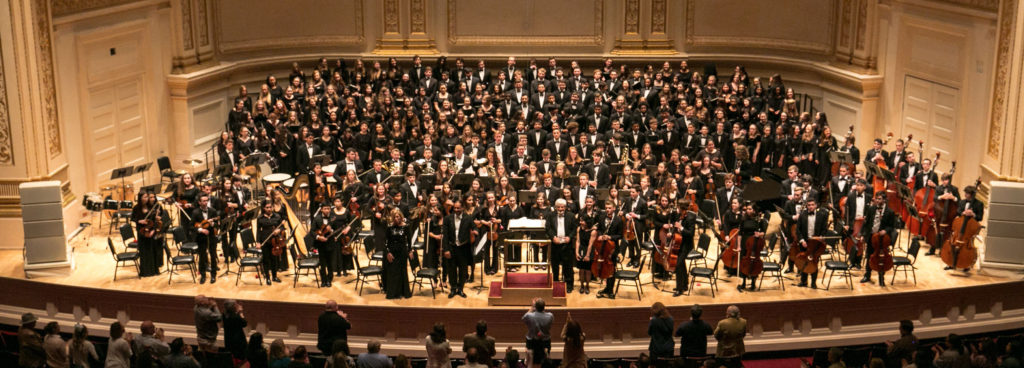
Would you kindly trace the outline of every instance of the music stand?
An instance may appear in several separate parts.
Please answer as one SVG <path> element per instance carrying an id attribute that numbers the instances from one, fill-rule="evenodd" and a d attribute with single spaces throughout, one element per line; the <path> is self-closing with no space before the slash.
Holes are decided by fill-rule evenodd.
<path id="1" fill-rule="evenodd" d="M 143 186 L 140 190 L 140 193 L 144 193 L 148 191 L 153 193 L 156 194 L 161 193 L 162 186 L 161 182 L 156 184 L 151 185 L 147 186 Z"/>
<path id="2" fill-rule="evenodd" d="M 869 160 L 868 161 L 864 161 L 865 170 L 869 175 L 871 177 L 879 175 L 880 170 L 878 166 L 873 162 Z"/>
<path id="3" fill-rule="evenodd" d="M 392 175 L 383 182 L 385 183 L 393 186 L 395 185 L 399 185 L 403 179 L 404 177 L 401 175 Z"/>
<path id="4" fill-rule="evenodd" d="M 122 199 L 126 198 L 126 193 L 125 178 L 132 176 L 135 172 L 135 166 L 128 166 L 112 170 L 111 175 L 111 180 L 121 180 L 121 189 Z"/>
<path id="5" fill-rule="evenodd" d="M 725 186 L 725 177 L 727 173 L 721 172 L 714 174 L 712 179 L 714 184 L 715 188 L 724 188 Z M 735 179 L 734 182 L 735 184 Z"/>
<path id="6" fill-rule="evenodd" d="M 830 160 L 833 162 L 838 162 L 842 164 L 849 164 L 853 162 L 852 156 L 849 152 L 831 151 L 830 154 Z"/>
<path id="7" fill-rule="evenodd" d="M 210 172 L 210 170 L 209 169 L 205 169 L 195 173 L 195 179 L 197 182 L 201 180 L 203 178 L 207 176 Z"/>
<path id="8" fill-rule="evenodd" d="M 575 187 L 579 186 L 579 177 L 577 176 L 570 176 L 563 179 L 563 186 L 566 186 Z"/>
<path id="9" fill-rule="evenodd" d="M 597 202 L 603 207 L 604 205 L 604 201 L 608 200 L 610 190 L 606 188 L 599 188 L 595 190 L 595 194 Z"/>
<path id="10" fill-rule="evenodd" d="M 525 178 L 521 177 L 509 177 L 509 182 L 512 187 L 517 190 L 521 190 L 525 188 L 526 186 L 526 182 Z"/>
<path id="11" fill-rule="evenodd" d="M 488 176 L 484 176 L 486 177 L 479 177 L 478 180 L 479 178 L 481 184 L 481 188 L 486 191 L 489 190 L 493 189 L 496 183 L 495 182 L 494 177 Z M 466 175 L 474 176 L 475 175 L 469 174 L 463 174 Z M 458 180 L 457 178 L 453 180 Z"/>
<path id="12" fill-rule="evenodd" d="M 624 164 L 620 163 L 614 163 L 609 165 L 609 168 L 611 175 L 621 175 L 623 171 Z"/>
<path id="13" fill-rule="evenodd" d="M 536 191 L 519 190 L 517 193 L 517 198 L 520 203 L 531 203 L 535 202 L 538 196 L 538 192 Z"/>
<path id="14" fill-rule="evenodd" d="M 646 165 L 646 174 L 649 176 L 651 176 L 658 171 L 657 170 L 658 165 Z"/>
<path id="15" fill-rule="evenodd" d="M 136 166 L 133 173 L 137 174 L 141 173 L 142 175 L 142 183 L 144 187 L 146 184 L 145 176 L 145 172 L 149 170 L 152 166 L 152 162 L 141 165 L 137 166 Z"/>
<path id="16" fill-rule="evenodd" d="M 468 189 L 470 185 L 475 177 L 475 175 L 469 174 L 455 174 L 451 179 L 451 186 L 454 188 L 460 188 L 460 189 L 464 188 Z"/>
<path id="17" fill-rule="evenodd" d="M 331 160 L 332 159 L 325 154 L 320 154 L 313 156 L 311 159 L 311 164 L 315 164 L 314 165 L 318 163 L 322 166 L 324 166 L 330 164 Z"/>
<path id="18" fill-rule="evenodd" d="M 232 165 L 228 164 L 218 165 L 214 170 L 214 178 L 221 178 L 227 176 L 231 176 L 233 170 Z"/>
<path id="19" fill-rule="evenodd" d="M 419 175 L 417 180 L 420 184 L 426 188 L 428 192 L 432 192 L 434 187 L 436 184 L 436 178 L 434 175 L 424 174 Z"/>

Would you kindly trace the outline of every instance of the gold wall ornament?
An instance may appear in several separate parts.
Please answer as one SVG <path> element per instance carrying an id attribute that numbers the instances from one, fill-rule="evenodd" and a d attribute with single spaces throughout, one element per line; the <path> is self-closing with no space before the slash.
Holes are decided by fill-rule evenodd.
<path id="1" fill-rule="evenodd" d="M 56 102 L 55 79 L 53 65 L 53 55 L 51 35 L 51 28 L 49 1 L 31 1 L 35 16 L 36 40 L 38 47 L 38 58 L 39 80 L 41 88 L 45 134 L 45 141 L 51 159 L 62 153 L 61 135 L 58 120 Z"/>
<path id="2" fill-rule="evenodd" d="M 399 24 L 399 17 L 398 0 L 383 0 L 384 22 L 384 33 L 391 33 L 395 34 L 400 33 Z"/>
<path id="3" fill-rule="evenodd" d="M 1002 138 L 1002 127 L 1005 118 L 1004 109 L 1006 102 L 1007 89 L 1010 82 L 1008 78 L 1010 65 L 1010 50 L 1015 42 L 1013 32 L 1016 23 L 1017 1 L 1003 1 L 998 20 L 998 35 L 994 83 L 993 100 L 991 106 L 987 152 L 990 157 L 998 160 L 1001 150 Z"/>
<path id="4" fill-rule="evenodd" d="M 131 3 L 138 0 L 52 0 L 52 13 L 54 18 L 58 17 L 111 7 Z"/>
<path id="5" fill-rule="evenodd" d="M 625 4 L 624 23 L 624 34 L 639 34 L 640 0 L 626 0 Z"/>
<path id="6" fill-rule="evenodd" d="M 4 76 L 4 67 L 2 51 L 2 47 L 0 47 L 0 166 L 13 166 L 14 162 L 13 143 L 12 139 L 11 126 L 7 96 L 6 83 Z"/>

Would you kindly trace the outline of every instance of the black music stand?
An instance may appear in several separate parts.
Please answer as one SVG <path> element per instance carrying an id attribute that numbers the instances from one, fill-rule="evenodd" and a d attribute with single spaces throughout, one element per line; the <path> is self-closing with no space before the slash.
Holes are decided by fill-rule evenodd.
<path id="1" fill-rule="evenodd" d="M 152 166 L 152 162 L 141 165 L 137 166 L 136 166 L 133 173 L 137 174 L 141 173 L 142 175 L 142 182 L 143 186 L 145 186 L 146 180 L 145 172 L 149 170 Z"/>
<path id="2" fill-rule="evenodd" d="M 425 192 L 432 193 L 436 184 L 436 178 L 434 175 L 426 174 L 419 175 L 417 180 L 419 184 L 425 188 Z"/>
<path id="3" fill-rule="evenodd" d="M 451 185 L 453 189 L 457 188 L 461 189 L 468 190 L 472 182 L 476 175 L 468 174 L 455 174 L 451 179 Z"/>
<path id="4" fill-rule="evenodd" d="M 563 179 L 563 187 L 566 186 L 575 187 L 579 186 L 579 177 L 577 176 L 570 176 Z"/>
<path id="5" fill-rule="evenodd" d="M 512 187 L 517 190 L 521 190 L 525 188 L 526 186 L 526 182 L 525 178 L 521 177 L 509 177 L 509 182 Z"/>
<path id="6" fill-rule="evenodd" d="M 140 193 L 144 193 L 148 191 L 157 194 L 161 193 L 162 185 L 161 183 L 151 185 L 140 188 Z"/>
<path id="7" fill-rule="evenodd" d="M 520 203 L 529 203 L 531 204 L 535 202 L 538 196 L 538 192 L 536 191 L 519 190 L 517 193 L 517 198 Z"/>
<path id="8" fill-rule="evenodd" d="M 135 166 L 128 166 L 112 170 L 111 175 L 111 180 L 116 180 L 120 179 L 121 183 L 122 201 L 126 200 L 126 191 L 125 178 L 132 176 L 135 172 Z"/>
<path id="9" fill-rule="evenodd" d="M 331 158 L 329 157 L 325 154 L 319 154 L 317 155 L 312 157 L 310 162 L 312 163 L 310 164 L 315 164 L 319 163 L 322 166 L 329 165 L 331 162 Z"/>
<path id="10" fill-rule="evenodd" d="M 494 177 L 488 176 L 483 177 L 477 177 L 480 181 L 482 189 L 486 191 L 493 189 L 496 183 Z M 465 175 L 469 175 L 475 177 L 474 175 L 470 174 L 462 174 Z M 458 180 L 457 178 L 453 180 Z"/>
<path id="11" fill-rule="evenodd" d="M 623 174 L 623 170 L 624 164 L 620 163 L 614 163 L 609 165 L 610 174 L 614 176 Z"/>
<path id="12" fill-rule="evenodd" d="M 595 194 L 597 202 L 602 206 L 604 205 L 604 200 L 605 202 L 608 198 L 610 194 L 610 189 L 604 188 L 599 188 L 595 190 Z"/>
<path id="13" fill-rule="evenodd" d="M 233 171 L 232 165 L 228 164 L 218 165 L 214 170 L 214 178 L 216 179 L 224 177 L 231 176 Z"/>

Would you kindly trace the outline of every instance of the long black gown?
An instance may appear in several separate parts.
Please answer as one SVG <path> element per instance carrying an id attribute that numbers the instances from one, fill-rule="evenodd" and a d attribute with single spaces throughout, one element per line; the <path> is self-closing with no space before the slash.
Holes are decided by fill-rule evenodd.
<path id="1" fill-rule="evenodd" d="M 411 297 L 411 289 L 409 284 L 408 273 L 409 236 L 406 232 L 404 226 L 394 226 L 387 229 L 387 240 L 386 242 L 387 252 L 384 259 L 384 288 L 388 299 L 405 298 Z M 393 261 L 388 261 L 387 253 L 393 256 Z"/>
<path id="2" fill-rule="evenodd" d="M 158 229 L 158 232 L 151 237 L 144 236 L 140 231 L 137 233 L 138 251 L 140 255 L 139 264 L 139 277 L 145 277 L 158 275 L 163 264 L 164 255 L 162 237 L 162 229 Z M 138 222 L 144 219 L 151 221 L 159 220 L 165 223 L 166 220 L 160 207 L 154 207 L 150 210 L 138 204 L 133 210 L 131 220 L 136 223 L 136 229 L 142 229 Z"/>

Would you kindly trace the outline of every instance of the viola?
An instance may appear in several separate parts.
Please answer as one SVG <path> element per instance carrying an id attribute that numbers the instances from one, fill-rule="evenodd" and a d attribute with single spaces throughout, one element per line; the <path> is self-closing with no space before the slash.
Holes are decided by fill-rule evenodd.
<path id="1" fill-rule="evenodd" d="M 271 252 L 273 256 L 278 256 L 282 255 L 285 248 L 285 244 L 287 240 L 286 235 L 283 231 L 274 236 L 271 240 L 272 248 Z"/>
<path id="2" fill-rule="evenodd" d="M 757 277 L 763 271 L 763 261 L 760 257 L 761 252 L 765 246 L 765 242 L 763 237 L 752 237 L 747 238 L 744 242 L 746 249 L 746 253 L 740 261 L 739 271 L 741 274 L 751 278 Z"/>
<path id="3" fill-rule="evenodd" d="M 869 266 L 871 270 L 882 273 L 887 271 L 893 268 L 893 258 L 890 246 L 891 242 L 891 237 L 887 234 L 876 233 L 872 235 L 871 240 L 873 252 L 869 259 Z"/>

